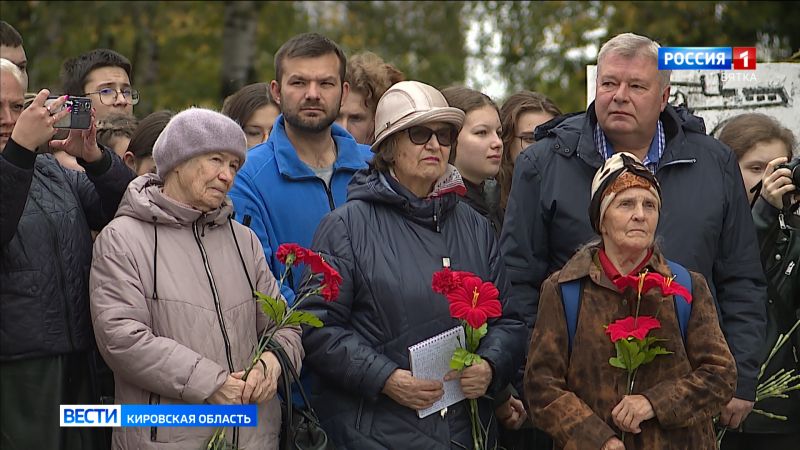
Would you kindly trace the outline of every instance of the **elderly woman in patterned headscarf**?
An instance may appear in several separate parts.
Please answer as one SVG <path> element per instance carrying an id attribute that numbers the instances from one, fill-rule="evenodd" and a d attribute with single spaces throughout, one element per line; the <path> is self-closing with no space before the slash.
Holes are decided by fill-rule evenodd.
<path id="1" fill-rule="evenodd" d="M 538 317 L 532 338 L 525 378 L 526 397 L 534 423 L 553 437 L 557 448 L 580 449 L 716 449 L 711 418 L 732 398 L 736 377 L 735 364 L 718 324 L 714 301 L 703 277 L 666 259 L 654 241 L 661 205 L 660 187 L 654 176 L 630 153 L 617 153 L 605 162 L 593 179 L 589 214 L 594 229 L 600 236 L 600 241 L 581 248 L 560 270 L 554 273 L 543 283 Z M 645 335 L 659 339 L 655 344 L 669 351 L 641 365 L 632 382 L 626 370 L 611 366 L 610 359 L 619 356 L 614 340 L 634 341 L 633 336 L 641 338 Z M 656 289 L 641 289 L 638 282 L 643 272 L 651 280 L 661 280 Z M 632 315 L 629 328 L 621 331 L 609 325 Z M 687 290 L 681 296 L 664 295 L 681 287 L 676 281 L 667 282 L 674 274 Z"/>

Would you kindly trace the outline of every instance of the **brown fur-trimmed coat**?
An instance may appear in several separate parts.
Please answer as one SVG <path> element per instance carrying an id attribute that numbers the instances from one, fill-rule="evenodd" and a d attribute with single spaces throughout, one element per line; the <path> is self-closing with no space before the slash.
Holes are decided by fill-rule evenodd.
<path id="1" fill-rule="evenodd" d="M 617 351 L 604 330 L 604 326 L 635 312 L 635 297 L 627 298 L 618 292 L 601 268 L 597 258 L 597 248 L 584 248 L 568 261 L 562 270 L 551 275 L 542 286 L 538 317 L 532 338 L 525 376 L 525 393 L 534 423 L 553 437 L 557 448 L 582 450 L 599 449 L 612 436 L 621 434 L 612 422 L 611 411 L 625 394 L 627 371 L 610 366 L 608 361 Z M 652 290 L 642 297 L 640 315 L 655 315 L 657 306 L 661 302 L 658 318 L 663 326 L 649 334 L 668 340 L 660 343 L 674 354 L 660 356 L 638 370 L 633 393 L 646 396 L 654 408 L 655 418 L 642 422 L 640 434 L 625 433 L 625 449 L 716 449 L 712 419 L 733 396 L 736 380 L 736 366 L 720 328 L 714 301 L 703 277 L 691 271 L 693 301 L 685 348 L 682 340 L 672 297 L 662 297 L 659 290 Z M 582 286 L 583 291 L 571 357 L 568 356 L 568 337 L 559 284 L 588 276 Z M 672 275 L 663 256 L 656 250 L 647 265 L 648 269 L 666 276 Z"/>

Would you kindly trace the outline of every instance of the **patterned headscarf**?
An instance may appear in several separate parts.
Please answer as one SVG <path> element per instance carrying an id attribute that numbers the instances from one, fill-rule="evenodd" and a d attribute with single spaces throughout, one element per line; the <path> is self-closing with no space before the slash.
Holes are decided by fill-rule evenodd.
<path id="1" fill-rule="evenodd" d="M 593 180 L 591 188 L 591 200 L 589 208 L 590 222 L 596 233 L 600 234 L 600 228 L 605 212 L 617 194 L 627 189 L 637 187 L 648 189 L 658 200 L 659 211 L 661 206 L 661 190 L 658 182 L 653 174 L 632 154 L 624 152 L 619 152 L 610 157 L 597 172 Z"/>

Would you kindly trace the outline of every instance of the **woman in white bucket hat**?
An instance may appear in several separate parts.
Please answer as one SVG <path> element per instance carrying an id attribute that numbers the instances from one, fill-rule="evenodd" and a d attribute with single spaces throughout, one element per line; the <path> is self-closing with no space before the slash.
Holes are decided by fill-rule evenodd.
<path id="1" fill-rule="evenodd" d="M 461 377 L 461 388 L 467 399 L 477 399 L 483 425 L 490 428 L 487 448 L 495 444 L 491 394 L 504 387 L 523 358 L 526 331 L 520 315 L 505 305 L 506 277 L 493 230 L 485 219 L 456 197 L 466 190 L 458 172 L 449 162 L 465 113 L 449 106 L 439 90 L 420 82 L 408 81 L 395 84 L 381 97 L 376 110 L 376 140 L 371 149 L 376 153 L 370 167 L 356 173 L 349 187 L 347 203 L 326 216 L 318 228 L 312 245 L 344 278 L 338 301 L 329 303 L 312 296 L 308 309 L 323 320 L 325 327 L 305 330 L 306 361 L 314 376 L 314 401 L 324 428 L 336 448 L 378 449 L 391 448 L 421 448 L 430 449 L 473 448 L 468 402 L 461 401 L 436 414 L 419 419 L 417 410 L 428 408 L 443 396 L 443 380 L 424 380 L 411 376 L 408 347 L 459 325 L 451 316 L 446 298 L 432 290 L 432 275 L 444 267 L 470 272 L 498 286 L 503 315 L 488 322 L 488 331 L 477 352 L 483 360 L 459 373 L 451 373 L 447 379 Z M 319 285 L 314 280 L 303 289 L 316 289 Z"/>

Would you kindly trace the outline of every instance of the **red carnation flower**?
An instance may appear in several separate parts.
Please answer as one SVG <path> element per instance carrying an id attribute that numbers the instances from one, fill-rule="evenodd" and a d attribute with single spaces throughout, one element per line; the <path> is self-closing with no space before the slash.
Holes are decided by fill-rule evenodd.
<path id="1" fill-rule="evenodd" d="M 327 268 L 323 274 L 323 286 L 321 290 L 321 294 L 326 301 L 335 301 L 339 294 L 339 287 L 343 280 L 339 273 L 329 265 L 325 264 Z"/>
<path id="2" fill-rule="evenodd" d="M 310 252 L 306 254 L 303 262 L 310 267 L 311 271 L 316 274 L 320 273 L 324 274 L 326 270 L 330 267 L 317 252 Z"/>
<path id="3" fill-rule="evenodd" d="M 295 266 L 303 262 L 304 259 L 309 252 L 308 250 L 295 243 L 284 243 L 279 246 L 276 255 L 277 258 L 281 263 Z"/>
<path id="4" fill-rule="evenodd" d="M 640 340 L 644 339 L 650 330 L 660 328 L 660 322 L 656 318 L 649 316 L 641 316 L 637 318 L 630 316 L 623 319 L 618 320 L 609 325 L 606 329 L 605 333 L 610 336 L 611 341 L 615 342 L 621 339 L 625 339 L 629 337 L 633 337 Z"/>
<path id="5" fill-rule="evenodd" d="M 489 318 L 500 317 L 502 313 L 502 307 L 498 299 L 499 293 L 493 283 L 482 281 L 478 276 L 467 276 L 461 279 L 461 284 L 453 289 L 446 297 L 450 303 L 450 313 L 455 318 L 465 320 L 470 326 L 476 329 L 481 327 Z"/>
<path id="6" fill-rule="evenodd" d="M 447 296 L 451 292 L 462 284 L 462 280 L 467 277 L 474 275 L 469 272 L 459 271 L 453 271 L 449 268 L 445 268 L 433 274 L 432 283 L 432 288 L 434 292 Z"/>
<path id="7" fill-rule="evenodd" d="M 326 301 L 333 301 L 338 297 L 339 291 L 339 286 L 343 280 L 340 274 L 321 257 L 318 253 L 308 251 L 304 257 L 304 263 L 309 266 L 312 272 L 316 274 L 321 274 L 323 278 L 322 288 L 320 293 Z"/>

